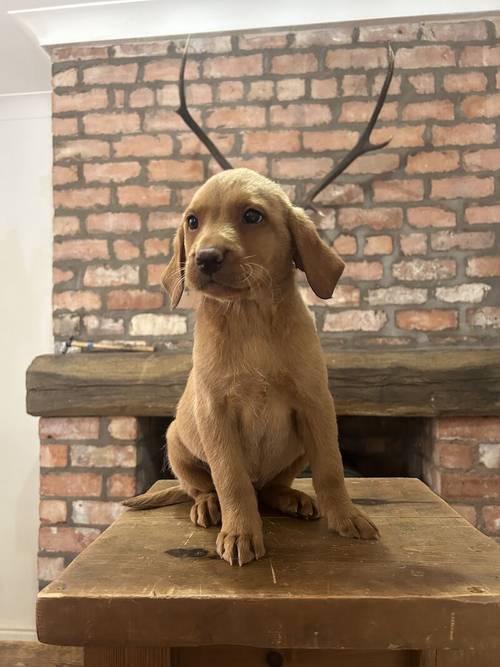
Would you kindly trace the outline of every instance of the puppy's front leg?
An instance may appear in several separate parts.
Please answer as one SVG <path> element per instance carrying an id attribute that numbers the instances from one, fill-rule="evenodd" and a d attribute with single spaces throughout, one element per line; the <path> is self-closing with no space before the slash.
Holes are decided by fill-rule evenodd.
<path id="1" fill-rule="evenodd" d="M 219 556 L 231 564 L 238 562 L 240 566 L 255 559 L 261 558 L 265 553 L 262 530 L 262 522 L 258 509 L 256 494 L 245 466 L 236 421 L 223 406 L 216 406 L 212 404 L 209 410 L 203 410 L 199 417 L 198 424 L 213 481 L 218 495 L 222 517 L 222 527 L 217 539 L 217 551 Z"/>
<path id="2" fill-rule="evenodd" d="M 309 459 L 312 471 L 313 482 L 317 495 L 321 511 L 326 515 L 329 527 L 343 536 L 366 539 L 376 539 L 379 534 L 375 524 L 359 509 L 352 503 L 345 486 L 343 466 L 338 443 L 338 433 L 334 403 L 328 390 L 314 400 L 300 416 L 300 422 L 304 429 L 304 443 Z"/>

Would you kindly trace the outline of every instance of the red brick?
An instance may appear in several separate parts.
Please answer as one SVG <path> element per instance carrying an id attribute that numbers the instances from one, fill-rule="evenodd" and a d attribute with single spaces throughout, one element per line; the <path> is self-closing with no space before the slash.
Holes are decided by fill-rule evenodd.
<path id="1" fill-rule="evenodd" d="M 144 81 L 177 81 L 179 77 L 180 65 L 180 59 L 176 58 L 165 58 L 167 59 L 156 60 L 146 63 L 144 70 Z M 188 60 L 185 75 L 186 80 L 196 79 L 199 75 L 199 65 L 193 60 Z"/>
<path id="2" fill-rule="evenodd" d="M 387 322 L 387 316 L 383 311 L 363 310 L 345 310 L 337 313 L 330 312 L 326 314 L 323 330 L 327 331 L 381 331 Z"/>
<path id="3" fill-rule="evenodd" d="M 241 100 L 244 92 L 243 82 L 231 80 L 222 82 L 217 87 L 217 91 L 218 99 L 223 102 Z M 211 101 L 211 88 L 207 86 L 208 90 L 207 90 L 203 102 L 198 99 L 198 103 L 207 103 Z M 188 104 L 190 103 L 188 98 Z"/>
<path id="4" fill-rule="evenodd" d="M 80 229 L 80 224 L 78 218 L 74 216 L 55 216 L 53 220 L 53 234 L 56 236 L 71 236 L 78 233 Z"/>
<path id="5" fill-rule="evenodd" d="M 204 172 L 204 163 L 200 160 L 151 160 L 148 164 L 148 172 L 149 180 L 154 181 L 199 181 L 203 180 Z"/>
<path id="6" fill-rule="evenodd" d="M 339 206 L 356 203 L 362 203 L 364 199 L 362 188 L 356 184 L 340 184 L 334 183 L 327 187 L 315 200 L 316 204 Z"/>
<path id="7" fill-rule="evenodd" d="M 468 198 L 476 199 L 474 198 L 486 197 L 494 193 L 494 179 L 489 177 L 481 178 L 473 176 L 461 176 L 442 179 L 435 179 L 432 181 L 431 198 L 443 199 Z"/>
<path id="8" fill-rule="evenodd" d="M 85 261 L 96 259 L 105 259 L 109 257 L 106 240 L 90 239 L 83 239 L 79 240 L 69 240 L 54 243 L 53 250 L 53 257 L 54 261 L 58 261 L 74 259 Z"/>
<path id="9" fill-rule="evenodd" d="M 286 75 L 287 74 L 303 74 L 317 71 L 318 67 L 317 57 L 311 53 L 292 52 L 288 54 L 275 56 L 271 59 L 271 72 L 274 74 Z"/>
<path id="10" fill-rule="evenodd" d="M 170 204 L 171 198 L 171 191 L 167 188 L 163 186 L 145 186 L 132 185 L 128 186 L 120 186 L 117 190 L 118 200 L 121 206 L 131 206 L 150 207 L 161 206 Z"/>
<path id="11" fill-rule="evenodd" d="M 87 230 L 91 233 L 107 233 L 120 234 L 139 231 L 141 226 L 141 222 L 139 214 L 133 213 L 117 213 L 108 212 L 100 214 L 92 214 L 87 217 L 86 224 Z M 106 247 L 106 242 L 102 240 L 103 247 Z M 108 257 L 107 254 L 103 256 Z"/>
<path id="12" fill-rule="evenodd" d="M 40 467 L 66 467 L 68 460 L 68 446 L 61 444 L 40 444 Z"/>
<path id="13" fill-rule="evenodd" d="M 477 525 L 477 519 L 476 510 L 474 506 L 454 503 L 450 503 L 452 508 L 468 521 L 470 523 L 475 526 Z"/>
<path id="14" fill-rule="evenodd" d="M 243 76 L 258 76 L 263 74 L 263 55 L 259 54 L 240 56 L 234 56 L 230 57 L 224 56 L 206 59 L 203 64 L 203 73 L 206 78 L 240 78 Z"/>
<path id="15" fill-rule="evenodd" d="M 40 439 L 45 440 L 51 439 L 58 440 L 90 440 L 97 439 L 99 435 L 100 418 L 96 417 L 58 418 L 41 418 L 39 421 L 39 435 Z"/>
<path id="16" fill-rule="evenodd" d="M 125 498 L 130 497 L 136 494 L 136 483 L 135 478 L 132 474 L 114 474 L 109 477 L 106 482 L 107 497 Z"/>
<path id="17" fill-rule="evenodd" d="M 208 112 L 206 119 L 206 126 L 210 128 L 215 128 L 264 127 L 266 123 L 265 116 L 265 108 L 253 106 L 249 107 L 243 106 L 238 107 L 218 107 Z"/>
<path id="18" fill-rule="evenodd" d="M 367 82 L 367 77 L 363 74 L 357 74 L 353 75 L 344 75 L 342 78 L 342 92 L 343 96 L 364 96 L 368 95 Z M 326 83 L 330 80 L 318 80 L 317 79 L 317 84 Z M 335 83 L 335 94 L 330 97 L 336 96 L 336 80 L 331 78 L 331 81 Z M 317 97 L 313 93 L 312 89 L 313 97 Z M 316 83 L 314 80 L 312 83 Z"/>
<path id="19" fill-rule="evenodd" d="M 237 157 L 231 158 L 231 162 L 235 168 L 245 168 L 253 170 L 265 176 L 269 176 L 269 170 L 267 160 L 265 157 L 261 156 L 247 157 Z M 220 171 L 219 165 L 216 166 L 213 159 L 209 165 L 209 173 L 216 173 Z"/>
<path id="20" fill-rule="evenodd" d="M 40 500 L 39 513 L 41 523 L 50 524 L 65 523 L 67 519 L 67 511 L 66 502 L 62 500 Z"/>
<path id="21" fill-rule="evenodd" d="M 456 151 L 432 151 L 428 152 L 419 152 L 413 155 L 408 156 L 406 171 L 409 173 L 418 173 L 441 172 L 452 171 L 459 168 L 459 153 Z"/>
<path id="22" fill-rule="evenodd" d="M 213 101 L 212 88 L 207 84 L 189 84 L 186 88 L 186 97 L 188 106 L 197 105 L 208 104 Z M 228 93 L 228 88 L 233 88 L 233 90 L 239 87 L 243 88 L 241 82 L 232 82 L 224 82 L 220 84 L 218 89 L 220 95 L 222 90 L 223 95 Z M 228 99 L 237 99 L 238 97 L 233 97 L 229 96 Z"/>
<path id="23" fill-rule="evenodd" d="M 96 206 L 105 205 L 109 204 L 110 200 L 110 192 L 109 188 L 99 188 L 87 188 L 75 189 L 55 190 L 53 194 L 54 208 L 67 208 L 71 209 L 84 208 L 92 208 Z"/>
<path id="24" fill-rule="evenodd" d="M 374 143 L 379 143 L 390 140 L 390 148 L 405 147 L 424 146 L 424 141 L 423 134 L 425 129 L 424 125 L 413 126 L 394 127 L 375 128 L 371 138 Z"/>
<path id="25" fill-rule="evenodd" d="M 283 79 L 277 82 L 276 87 L 276 93 L 277 99 L 281 101 L 295 100 L 305 96 L 305 83 L 304 79 L 295 79 Z"/>
<path id="26" fill-rule="evenodd" d="M 442 22 L 436 22 L 424 23 L 422 27 L 422 34 L 421 39 L 424 41 L 456 41 L 460 42 L 465 41 L 484 40 L 488 37 L 486 23 L 483 21 L 471 20 L 464 22 L 459 22 L 447 20 Z"/>
<path id="27" fill-rule="evenodd" d="M 140 108 L 149 107 L 154 105 L 155 95 L 153 90 L 144 86 L 143 88 L 137 88 L 131 91 L 129 97 L 129 108 Z"/>
<path id="28" fill-rule="evenodd" d="M 400 310 L 396 312 L 396 326 L 405 330 L 430 331 L 439 331 L 456 328 L 458 323 L 458 316 L 457 311 L 432 309 L 430 310 Z"/>
<path id="29" fill-rule="evenodd" d="M 300 149 L 300 133 L 297 131 L 259 131 L 255 132 L 243 132 L 242 137 L 243 142 L 242 149 L 243 153 L 257 153 L 262 152 L 266 153 L 283 152 L 298 152 Z"/>
<path id="30" fill-rule="evenodd" d="M 54 136 L 74 135 L 78 133 L 78 122 L 76 118 L 58 118 L 54 117 L 52 120 L 52 132 Z"/>
<path id="31" fill-rule="evenodd" d="M 70 159 L 77 159 L 79 160 L 103 157 L 109 157 L 110 151 L 110 144 L 104 141 L 98 140 L 77 139 L 54 145 L 54 157 L 55 161 Z"/>
<path id="32" fill-rule="evenodd" d="M 55 311 L 60 309 L 73 311 L 80 310 L 90 311 L 91 310 L 97 310 L 101 308 L 101 300 L 99 294 L 91 291 L 77 290 L 79 291 L 70 291 L 58 292 L 53 295 L 53 307 Z"/>
<path id="33" fill-rule="evenodd" d="M 196 157 L 200 157 L 200 153 L 207 154 L 208 152 L 206 148 L 196 136 L 191 132 L 187 133 L 177 133 L 177 138 L 180 143 L 180 151 L 181 155 L 192 155 Z M 221 152 L 225 155 L 229 154 L 232 150 L 234 145 L 234 135 L 211 132 L 210 136 Z"/>
<path id="34" fill-rule="evenodd" d="M 454 66 L 456 61 L 454 50 L 448 46 L 442 45 L 431 46 L 417 46 L 410 48 L 400 48 L 397 52 L 397 64 L 399 68 L 408 69 L 416 69 L 432 67 L 447 67 Z"/>
<path id="35" fill-rule="evenodd" d="M 157 309 L 162 307 L 164 302 L 163 294 L 159 292 L 151 292 L 144 290 L 112 290 L 107 297 L 107 307 L 111 310 L 140 310 Z"/>
<path id="36" fill-rule="evenodd" d="M 73 67 L 58 72 L 53 75 L 52 80 L 52 86 L 54 89 L 60 87 L 75 87 L 77 83 L 77 69 Z"/>
<path id="37" fill-rule="evenodd" d="M 118 141 L 113 143 L 113 149 L 116 157 L 143 156 L 159 156 L 170 155 L 173 150 L 173 145 L 172 138 L 168 135 L 150 135 L 145 134 L 123 137 Z"/>
<path id="38" fill-rule="evenodd" d="M 377 280 L 383 277 L 383 265 L 377 261 L 366 261 L 352 262 L 347 262 L 343 275 L 344 278 L 351 278 L 355 280 Z"/>
<path id="39" fill-rule="evenodd" d="M 350 101 L 342 103 L 341 113 L 339 117 L 339 122 L 356 123 L 367 122 L 373 113 L 373 102 L 369 101 Z M 380 119 L 385 121 L 397 119 L 397 102 L 387 102 L 384 105 L 380 115 Z"/>
<path id="40" fill-rule="evenodd" d="M 410 23 L 390 24 L 382 23 L 384 24 L 366 25 L 362 25 L 359 30 L 359 42 L 385 42 L 389 41 L 393 42 L 414 41 L 418 38 L 419 23 Z"/>
<path id="41" fill-rule="evenodd" d="M 400 228 L 402 224 L 403 214 L 402 210 L 398 208 L 370 208 L 366 209 L 356 208 L 342 208 L 339 213 L 339 226 L 345 229 L 351 230 L 357 227 L 366 225 L 376 230 L 389 229 L 396 229 Z"/>
<path id="42" fill-rule="evenodd" d="M 113 104 L 112 106 L 116 109 L 123 109 L 125 105 L 125 91 L 122 89 L 114 89 L 113 92 Z"/>
<path id="43" fill-rule="evenodd" d="M 71 465 L 74 467 L 97 468 L 104 467 L 123 467 L 128 468 L 135 467 L 137 462 L 137 451 L 135 445 L 121 445 L 92 446 L 85 444 L 71 445 Z"/>
<path id="44" fill-rule="evenodd" d="M 63 473 L 43 473 L 41 476 L 41 495 L 46 496 L 59 496 L 96 497 L 100 495 L 101 491 L 102 479 L 101 475 L 93 473 L 81 473 L 65 472 Z"/>
<path id="45" fill-rule="evenodd" d="M 325 300 L 315 295 L 309 287 L 299 288 L 302 297 L 305 303 L 310 306 L 332 307 L 359 306 L 360 304 L 360 290 L 356 286 L 341 284 L 336 287 L 333 297 Z"/>
<path id="46" fill-rule="evenodd" d="M 435 424 L 437 439 L 466 440 L 485 442 L 500 443 L 500 417 L 440 417 Z"/>
<path id="47" fill-rule="evenodd" d="M 402 114 L 403 120 L 413 121 L 427 119 L 429 118 L 443 120 L 450 120 L 454 118 L 454 107 L 453 102 L 446 100 L 433 100 L 431 101 L 423 101 L 407 104 L 404 108 Z"/>
<path id="48" fill-rule="evenodd" d="M 409 76 L 408 80 L 410 84 L 414 89 L 417 94 L 433 94 L 435 91 L 435 82 L 434 75 L 429 73 L 419 74 L 413 76 Z"/>
<path id="49" fill-rule="evenodd" d="M 140 174 L 141 168 L 139 162 L 118 162 L 114 163 L 97 163 L 84 165 L 84 177 L 87 182 L 91 182 L 95 181 L 107 183 L 112 182 L 123 182 L 136 177 Z"/>
<path id="50" fill-rule="evenodd" d="M 284 33 L 280 34 L 256 34 L 242 35 L 238 37 L 239 48 L 242 50 L 254 50 L 261 51 L 264 49 L 280 49 L 287 46 L 287 35 Z"/>
<path id="51" fill-rule="evenodd" d="M 338 130 L 330 131 L 312 131 L 303 133 L 303 140 L 304 148 L 317 152 L 323 152 L 337 150 L 349 149 L 353 147 L 359 136 L 358 131 Z"/>
<path id="52" fill-rule="evenodd" d="M 112 438 L 120 440 L 136 440 L 139 434 L 139 426 L 138 419 L 134 417 L 114 417 L 110 419 L 107 430 Z"/>
<path id="53" fill-rule="evenodd" d="M 41 582 L 50 582 L 57 578 L 64 570 L 64 558 L 60 557 L 38 557 L 38 577 Z"/>
<path id="54" fill-rule="evenodd" d="M 134 83 L 136 79 L 138 69 L 138 65 L 134 63 L 123 65 L 113 65 L 107 64 L 94 66 L 84 69 L 83 76 L 85 84 L 110 84 L 117 83 L 121 84 Z"/>
<path id="55" fill-rule="evenodd" d="M 137 285 L 139 282 L 139 270 L 138 266 L 133 266 L 126 264 L 117 268 L 113 268 L 109 266 L 95 265 L 91 265 L 86 268 L 84 276 L 84 285 L 88 287 L 102 287 L 128 285 Z"/>
<path id="56" fill-rule="evenodd" d="M 375 74 L 371 88 L 371 95 L 376 98 L 380 93 L 382 89 L 386 77 L 386 73 Z M 393 76 L 393 77 L 389 87 L 388 94 L 389 96 L 394 95 L 401 95 L 401 86 L 402 80 L 400 75 Z"/>
<path id="57" fill-rule="evenodd" d="M 231 39 L 231 35 L 214 35 L 216 36 L 193 37 L 190 43 L 190 52 L 204 55 L 208 53 L 226 53 L 232 51 Z M 182 39 L 175 41 L 177 53 L 183 53 L 185 48 L 186 41 Z"/>
<path id="58" fill-rule="evenodd" d="M 167 229 L 175 229 L 179 226 L 181 219 L 181 214 L 177 212 L 165 212 L 160 212 L 149 213 L 147 225 L 148 229 L 153 231 Z"/>
<path id="59" fill-rule="evenodd" d="M 476 445 L 466 444 L 457 444 L 446 442 L 437 442 L 434 446 L 435 458 L 437 465 L 451 469 L 458 469 L 467 470 L 473 467 L 475 459 L 476 449 Z"/>
<path id="60" fill-rule="evenodd" d="M 78 174 L 76 166 L 54 166 L 52 173 L 52 179 L 53 185 L 60 185 L 64 184 L 73 183 L 78 180 Z"/>
<path id="61" fill-rule="evenodd" d="M 167 256 L 169 252 L 170 244 L 170 239 L 160 238 L 149 238 L 144 241 L 144 251 L 146 257 L 155 257 L 160 255 Z"/>
<path id="62" fill-rule="evenodd" d="M 259 81 L 251 81 L 247 97 L 249 101 L 262 100 L 268 100 L 272 98 L 274 93 L 274 81 L 261 80 Z"/>
<path id="63" fill-rule="evenodd" d="M 462 103 L 461 108 L 464 115 L 469 118 L 480 117 L 492 118 L 500 115 L 500 94 L 485 96 L 479 96 L 479 95 L 467 97 Z"/>
<path id="64" fill-rule="evenodd" d="M 460 73 L 446 74 L 443 79 L 443 86 L 445 91 L 450 92 L 457 92 L 461 93 L 472 92 L 480 92 L 486 90 L 487 84 L 487 76 L 482 72 L 466 72 L 464 73 Z"/>
<path id="65" fill-rule="evenodd" d="M 495 535 L 500 534 L 500 505 L 490 505 L 482 508 L 482 514 L 484 522 L 485 527 L 488 533 Z"/>
<path id="66" fill-rule="evenodd" d="M 62 270 L 54 266 L 52 272 L 52 276 L 53 284 L 55 285 L 67 282 L 72 279 L 75 275 L 73 271 L 67 270 Z"/>
<path id="67" fill-rule="evenodd" d="M 456 264 L 455 260 L 449 259 L 430 259 L 428 260 L 419 258 L 411 260 L 405 260 L 393 265 L 393 276 L 399 280 L 410 281 L 430 281 L 443 280 L 454 277 L 456 273 Z"/>
<path id="68" fill-rule="evenodd" d="M 427 251 L 427 238 L 426 234 L 418 233 L 411 233 L 409 234 L 404 234 L 400 236 L 400 240 L 401 250 L 404 255 L 407 256 L 419 254 L 424 255 Z"/>
<path id="69" fill-rule="evenodd" d="M 117 259 L 126 261 L 132 259 L 139 257 L 140 253 L 140 250 L 137 245 L 128 241 L 122 240 L 121 239 L 113 242 L 113 252 Z"/>
<path id="70" fill-rule="evenodd" d="M 48 552 L 60 552 L 79 553 L 89 546 L 100 534 L 99 529 L 87 528 L 79 528 L 73 527 L 60 526 L 56 527 L 41 527 L 39 535 L 39 545 L 41 550 Z"/>
<path id="71" fill-rule="evenodd" d="M 395 180 L 387 181 L 374 181 L 372 186 L 373 188 L 373 195 L 374 201 L 413 201 L 423 199 L 424 189 L 422 181 L 417 179 Z"/>
<path id="72" fill-rule="evenodd" d="M 477 123 L 462 123 L 457 125 L 443 127 L 435 125 L 432 129 L 432 142 L 434 146 L 453 145 L 486 144 L 494 143 L 496 138 L 495 126 L 491 124 Z"/>
<path id="73" fill-rule="evenodd" d="M 140 116 L 136 113 L 129 113 L 124 112 L 120 113 L 87 114 L 83 118 L 84 129 L 87 134 L 95 135 L 104 134 L 117 134 L 138 132 L 140 129 Z"/>
<path id="74" fill-rule="evenodd" d="M 165 269 L 165 264 L 164 263 L 160 264 L 151 264 L 147 266 L 147 284 L 152 286 L 161 284 L 161 278 L 163 273 Z"/>
<path id="75" fill-rule="evenodd" d="M 392 237 L 385 235 L 380 235 L 376 236 L 372 236 L 366 237 L 363 253 L 365 255 L 377 255 L 388 254 L 392 253 L 393 245 L 392 241 Z"/>
<path id="76" fill-rule="evenodd" d="M 489 206 L 471 206 L 465 209 L 465 219 L 470 224 L 491 224 L 500 223 L 500 205 L 493 205 Z"/>
<path id="77" fill-rule="evenodd" d="M 120 318 L 115 319 L 106 317 L 99 317 L 95 315 L 87 315 L 83 317 L 83 322 L 86 332 L 91 336 L 101 335 L 108 336 L 122 335 L 125 333 L 124 320 Z"/>
<path id="78" fill-rule="evenodd" d="M 486 306 L 482 308 L 474 310 L 469 310 L 467 313 L 467 322 L 472 326 L 493 329 L 500 329 L 500 307 Z"/>
<path id="79" fill-rule="evenodd" d="M 457 248 L 463 250 L 474 250 L 488 248 L 494 245 L 495 241 L 495 236 L 493 232 L 486 231 L 484 232 L 458 232 L 442 231 L 431 234 L 431 246 L 433 250 L 443 251 Z"/>
<path id="80" fill-rule="evenodd" d="M 271 125 L 283 126 L 287 127 L 292 126 L 303 126 L 307 128 L 312 126 L 325 124 L 331 122 L 331 113 L 330 109 L 327 105 L 317 104 L 290 104 L 286 106 L 273 105 L 270 109 Z"/>
<path id="81" fill-rule="evenodd" d="M 52 101 L 53 113 L 62 113 L 72 111 L 80 112 L 101 109 L 105 109 L 109 103 L 108 94 L 105 89 L 97 88 L 85 92 L 62 94 L 53 94 Z"/>
<path id="82" fill-rule="evenodd" d="M 332 168 L 333 161 L 329 158 L 296 157 L 298 158 L 278 158 L 272 160 L 272 174 L 274 178 L 295 179 L 304 179 L 321 178 Z"/>
<path id="83" fill-rule="evenodd" d="M 125 510 L 121 503 L 101 501 L 91 501 L 80 500 L 72 502 L 72 521 L 76 524 L 86 524 L 107 526 L 120 516 Z"/>
<path id="84" fill-rule="evenodd" d="M 445 473 L 441 475 L 441 488 L 440 495 L 446 499 L 475 499 L 482 500 L 486 498 L 500 499 L 500 475 L 482 475 L 470 473 L 466 475 L 455 473 Z"/>
<path id="85" fill-rule="evenodd" d="M 434 207 L 423 206 L 418 208 L 411 208 L 407 210 L 408 221 L 410 225 L 420 228 L 435 227 L 456 227 L 456 215 L 454 212 Z"/>
<path id="86" fill-rule="evenodd" d="M 336 48 L 338 49 L 328 51 L 325 60 L 326 67 L 330 69 L 373 69 L 385 67 L 387 63 L 387 54 L 385 48 L 364 48 L 348 49 Z"/>
<path id="87" fill-rule="evenodd" d="M 471 66 L 490 67 L 500 66 L 500 46 L 494 46 L 486 45 L 484 46 L 466 46 L 464 49 L 460 58 L 460 66 L 465 67 Z"/>
<path id="88" fill-rule="evenodd" d="M 484 149 L 481 150 L 464 154 L 464 161 L 466 169 L 470 171 L 482 171 L 487 170 L 492 171 L 496 171 L 500 169 L 500 149 Z"/>
<path id="89" fill-rule="evenodd" d="M 477 303 L 482 301 L 487 293 L 491 290 L 490 286 L 483 283 L 473 283 L 469 282 L 460 285 L 456 285 L 448 287 L 440 287 L 436 288 L 436 298 L 447 303 L 465 302 L 472 303 Z"/>
<path id="90" fill-rule="evenodd" d="M 427 290 L 422 288 L 411 288 L 400 286 L 392 286 L 392 287 L 369 290 L 367 300 L 370 305 L 387 305 L 424 304 L 427 299 Z"/>
<path id="91" fill-rule="evenodd" d="M 351 235 L 341 234 L 334 240 L 333 246 L 337 252 L 341 255 L 352 255 L 356 254 L 357 250 L 357 242 L 356 237 Z"/>
<path id="92" fill-rule="evenodd" d="M 308 30 L 306 29 L 301 29 L 297 32 L 293 34 L 293 41 L 295 46 L 300 48 L 305 47 L 330 46 L 337 44 L 344 44 L 351 43 L 352 39 L 352 26 L 342 26 L 330 27 L 326 29 L 317 28 Z"/>
<path id="93" fill-rule="evenodd" d="M 90 60 L 107 58 L 109 55 L 107 46 L 60 46 L 51 48 L 51 57 L 53 62 L 80 60 Z"/>
<path id="94" fill-rule="evenodd" d="M 375 174 L 394 171 L 399 168 L 399 155 L 388 153 L 376 155 L 372 154 L 361 156 L 352 163 L 348 168 L 345 173 L 350 174 Z"/>

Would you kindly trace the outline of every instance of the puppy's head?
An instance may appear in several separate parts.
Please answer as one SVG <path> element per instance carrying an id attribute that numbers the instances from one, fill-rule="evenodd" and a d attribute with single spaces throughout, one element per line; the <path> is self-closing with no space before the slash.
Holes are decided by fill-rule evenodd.
<path id="1" fill-rule="evenodd" d="M 225 300 L 256 297 L 269 290 L 269 294 L 289 277 L 295 266 L 304 272 L 313 291 L 322 298 L 330 298 L 345 265 L 337 254 L 322 241 L 318 235 L 315 226 L 302 209 L 293 206 L 284 192 L 277 184 L 251 170 L 240 168 L 222 172 L 209 179 L 196 193 L 185 211 L 174 241 L 173 256 L 162 277 L 162 282 L 169 294 L 173 308 L 178 304 L 185 284 L 209 297 Z"/>

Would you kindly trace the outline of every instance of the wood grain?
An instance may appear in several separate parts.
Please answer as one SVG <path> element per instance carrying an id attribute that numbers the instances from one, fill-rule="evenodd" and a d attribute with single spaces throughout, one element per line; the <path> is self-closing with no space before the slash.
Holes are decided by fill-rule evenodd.
<path id="1" fill-rule="evenodd" d="M 14 642 L 0 641 L 0 667 L 83 667 L 83 651 L 81 648 L 62 646 L 64 647 L 46 645 L 36 642 L 32 642 L 18 641 Z"/>
<path id="2" fill-rule="evenodd" d="M 500 415 L 500 348 L 491 350 L 408 350 L 398 351 L 376 350 L 338 351 L 325 353 L 331 389 L 334 394 L 339 415 L 431 416 L 442 415 Z M 27 410 L 29 414 L 41 416 L 106 416 L 110 415 L 159 416 L 173 415 L 191 367 L 191 358 L 189 354 L 95 353 L 87 354 L 45 355 L 35 358 L 27 371 Z"/>
<path id="3" fill-rule="evenodd" d="M 215 555 L 214 546 L 217 529 L 195 528 L 188 519 L 189 504 L 138 512 L 128 511 L 73 562 L 61 576 L 38 595 L 38 631 L 42 642 L 75 645 L 175 646 L 238 645 L 273 648 L 356 649 L 500 649 L 500 581 L 498 577 L 499 546 L 475 529 L 417 479 L 348 479 L 348 488 L 355 501 L 374 517 L 381 532 L 380 542 L 351 541 L 328 532 L 324 520 L 310 523 L 272 513 L 263 520 L 267 557 L 244 568 L 230 567 Z M 298 480 L 297 487 L 311 491 L 311 480 Z M 157 482 L 158 488 L 170 482 Z"/>

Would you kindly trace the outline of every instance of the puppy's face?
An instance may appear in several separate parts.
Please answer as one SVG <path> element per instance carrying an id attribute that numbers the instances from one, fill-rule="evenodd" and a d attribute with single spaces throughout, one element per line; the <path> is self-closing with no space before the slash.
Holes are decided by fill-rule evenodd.
<path id="1" fill-rule="evenodd" d="M 170 295 L 174 308 L 181 296 L 184 284 L 210 297 L 223 300 L 247 298 L 267 290 L 271 295 L 290 274 L 295 265 L 304 271 L 315 292 L 324 298 L 330 295 L 343 267 L 341 260 L 321 242 L 313 224 L 301 209 L 293 207 L 282 189 L 270 180 L 248 169 L 232 169 L 213 176 L 199 189 L 186 209 L 174 243 L 174 254 L 161 280 Z M 326 274 L 321 276 L 321 267 Z"/>

